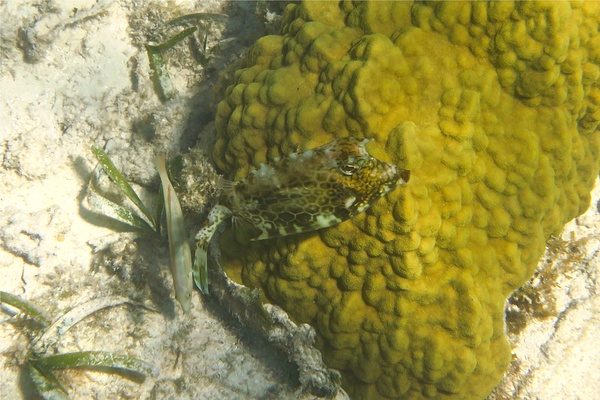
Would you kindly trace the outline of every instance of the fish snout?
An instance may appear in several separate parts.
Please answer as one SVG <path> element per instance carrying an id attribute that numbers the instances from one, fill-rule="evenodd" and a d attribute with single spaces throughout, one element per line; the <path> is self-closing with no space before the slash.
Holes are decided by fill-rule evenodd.
<path id="1" fill-rule="evenodd" d="M 396 165 L 392 164 L 387 164 L 387 173 L 386 180 L 391 183 L 391 187 L 406 185 L 410 178 L 410 170 L 400 169 Z"/>
<path id="2" fill-rule="evenodd" d="M 411 173 L 410 170 L 408 170 L 400 169 L 397 174 L 398 178 L 397 183 L 397 185 L 405 185 L 409 182 Z"/>

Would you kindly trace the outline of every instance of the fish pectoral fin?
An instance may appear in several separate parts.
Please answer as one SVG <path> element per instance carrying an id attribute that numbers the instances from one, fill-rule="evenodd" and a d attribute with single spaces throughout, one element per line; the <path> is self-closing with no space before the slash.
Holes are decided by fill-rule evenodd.
<path id="1" fill-rule="evenodd" d="M 257 240 L 256 238 L 264 234 L 265 232 L 251 223 L 251 222 L 245 219 L 234 215 L 233 218 L 233 225 L 235 229 L 235 237 L 238 242 L 246 244 L 253 240 Z"/>
<path id="2" fill-rule="evenodd" d="M 203 294 L 208 294 L 208 270 L 207 266 L 208 260 L 208 248 L 213 237 L 218 227 L 225 219 L 231 215 L 231 211 L 227 208 L 218 204 L 210 212 L 203 226 L 197 234 L 196 237 L 196 247 L 192 271 L 194 283 Z"/>

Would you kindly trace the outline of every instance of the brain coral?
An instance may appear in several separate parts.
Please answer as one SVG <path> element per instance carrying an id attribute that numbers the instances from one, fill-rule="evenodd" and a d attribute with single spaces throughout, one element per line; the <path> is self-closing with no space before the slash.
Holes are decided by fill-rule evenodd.
<path id="1" fill-rule="evenodd" d="M 249 243 L 228 232 L 221 238 L 222 264 L 231 276 L 264 291 L 266 299 L 283 307 L 296 321 L 311 323 L 318 331 L 318 344 L 328 365 L 343 371 L 344 386 L 355 399 L 400 398 L 480 399 L 486 396 L 503 375 L 512 355 L 504 332 L 503 307 L 509 294 L 530 279 L 548 238 L 589 206 L 589 193 L 598 172 L 600 101 L 600 33 L 600 3 L 592 2 L 340 2 L 307 2 L 286 8 L 281 35 L 264 36 L 251 48 L 244 68 L 238 71 L 217 111 L 217 143 L 213 154 L 218 167 L 237 180 L 260 163 L 290 152 L 316 147 L 339 136 L 374 137 L 378 152 L 413 172 L 410 185 L 394 190 L 367 212 L 335 227 L 313 233 Z"/>

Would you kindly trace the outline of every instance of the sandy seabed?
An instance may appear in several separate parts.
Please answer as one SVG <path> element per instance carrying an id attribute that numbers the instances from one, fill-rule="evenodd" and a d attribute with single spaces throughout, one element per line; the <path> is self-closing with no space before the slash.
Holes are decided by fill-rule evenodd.
<path id="1" fill-rule="evenodd" d="M 288 362 L 286 353 L 249 332 L 215 300 L 203 299 L 195 291 L 191 313 L 185 315 L 173 297 L 166 242 L 121 232 L 80 205 L 96 163 L 90 150 L 91 146 L 103 147 L 126 176 L 141 187 L 157 187 L 154 160 L 157 154 L 176 155 L 199 142 L 209 147 L 212 140 L 212 122 L 216 101 L 213 90 L 227 66 L 239 59 L 245 48 L 275 27 L 277 7 L 270 13 L 252 2 L 202 1 L 0 1 L 0 290 L 23 297 L 56 318 L 71 309 L 102 299 L 128 298 L 156 311 L 125 303 L 94 312 L 60 336 L 46 354 L 85 350 L 103 350 L 134 355 L 151 363 L 157 372 L 140 384 L 114 374 L 68 370 L 58 373 L 73 399 L 152 398 L 252 399 L 281 398 L 314 398 L 302 392 L 295 363 Z M 514 362 L 491 399 L 594 399 L 600 392 L 600 284 L 597 277 L 600 242 L 598 206 L 600 191 L 597 186 L 589 212 L 566 226 L 562 251 L 547 254 L 541 261 L 540 271 L 559 268 L 564 274 L 540 274 L 529 287 L 544 292 L 527 307 L 527 294 L 507 305 L 510 315 L 524 315 L 526 323 L 509 333 L 514 347 Z M 177 16 L 198 12 L 221 13 L 229 17 L 200 24 L 195 44 L 207 37 L 206 52 L 194 55 L 187 43 L 177 46 L 165 54 L 175 94 L 171 101 L 161 102 L 154 89 L 145 44 L 159 36 L 165 22 Z M 28 353 L 29 338 L 8 308 L 0 314 L 0 399 L 35 398 L 35 391 L 20 365 Z M 547 313 L 534 312 L 541 300 L 552 304 Z"/>

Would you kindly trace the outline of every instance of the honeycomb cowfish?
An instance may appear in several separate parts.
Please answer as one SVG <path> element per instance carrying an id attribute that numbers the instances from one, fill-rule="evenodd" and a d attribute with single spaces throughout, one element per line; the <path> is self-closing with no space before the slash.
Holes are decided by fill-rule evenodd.
<path id="1" fill-rule="evenodd" d="M 262 164 L 239 181 L 233 182 L 222 179 L 220 183 L 222 191 L 219 203 L 211 210 L 205 223 L 196 236 L 196 247 L 193 271 L 195 285 L 204 293 L 208 293 L 207 276 L 207 253 L 209 244 L 220 223 L 231 216 L 235 221 L 255 227 L 256 235 L 250 240 L 260 240 L 312 231 L 336 225 L 363 212 L 396 186 L 407 184 L 411 171 L 400 169 L 395 165 L 381 161 L 369 154 L 365 146 L 371 139 L 359 139 L 348 137 L 335 140 L 320 147 L 275 158 L 272 162 Z"/>

